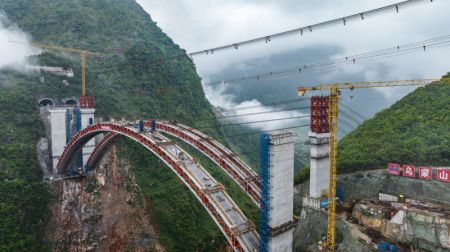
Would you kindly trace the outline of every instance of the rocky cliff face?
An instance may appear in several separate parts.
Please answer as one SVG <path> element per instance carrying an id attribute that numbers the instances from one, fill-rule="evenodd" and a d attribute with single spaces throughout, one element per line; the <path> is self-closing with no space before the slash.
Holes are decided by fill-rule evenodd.
<path id="1" fill-rule="evenodd" d="M 356 219 L 363 225 L 379 232 L 384 237 L 386 237 L 393 241 L 405 244 L 411 244 L 416 247 L 433 251 L 450 251 L 450 218 L 445 214 L 416 209 L 410 209 L 404 207 L 390 220 L 385 218 L 363 203 L 359 203 L 354 207 L 352 215 Z"/>
<path id="2" fill-rule="evenodd" d="M 347 204 L 364 199 L 370 199 L 377 198 L 380 190 L 388 192 L 405 194 L 421 198 L 433 199 L 438 202 L 450 202 L 450 197 L 448 184 L 436 181 L 424 180 L 388 175 L 385 170 L 377 170 L 338 175 L 338 184 L 344 188 L 344 200 Z M 381 220 L 365 216 L 357 219 L 378 231 L 385 231 L 384 235 L 395 241 L 423 246 L 431 251 L 441 251 L 435 245 L 448 250 L 450 236 L 449 232 L 450 228 L 448 217 L 436 217 L 408 212 L 401 224 L 391 224 L 387 227 Z M 294 232 L 294 251 L 318 251 L 318 243 L 326 234 L 327 215 L 325 211 L 312 209 L 302 206 L 302 198 L 309 190 L 309 181 L 294 187 L 294 213 L 300 217 L 299 223 Z M 338 216 L 336 225 L 337 241 L 342 241 L 339 247 L 339 251 L 371 251 L 372 248 L 367 247 L 351 234 L 352 229 L 349 222 L 345 222 Z"/>
<path id="3" fill-rule="evenodd" d="M 157 232 L 151 221 L 151 217 L 145 211 L 147 203 L 141 195 L 140 189 L 133 176 L 128 172 L 129 164 L 126 159 L 117 159 L 114 148 L 107 153 L 94 173 L 86 178 L 65 180 L 54 185 L 56 198 L 52 206 L 52 216 L 48 229 L 48 236 L 53 245 L 54 251 L 165 251 L 164 247 L 159 243 Z"/>

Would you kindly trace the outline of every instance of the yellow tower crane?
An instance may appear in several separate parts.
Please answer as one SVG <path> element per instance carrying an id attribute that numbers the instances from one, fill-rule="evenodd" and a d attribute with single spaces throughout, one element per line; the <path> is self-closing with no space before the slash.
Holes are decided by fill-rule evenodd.
<path id="1" fill-rule="evenodd" d="M 59 51 L 71 53 L 75 53 L 80 55 L 81 66 L 82 76 L 81 75 L 82 83 L 82 97 L 86 97 L 86 67 L 87 57 L 90 56 L 95 56 L 99 57 L 104 55 L 103 54 L 95 52 L 91 52 L 86 50 L 73 48 L 61 47 L 62 46 L 49 45 L 38 43 L 29 43 L 12 41 L 12 43 L 24 44 L 28 45 L 29 44 L 35 47 L 46 49 Z"/>
<path id="2" fill-rule="evenodd" d="M 330 133 L 329 140 L 329 176 L 328 199 L 328 205 L 327 218 L 328 216 L 326 247 L 328 251 L 335 251 L 335 220 L 336 198 L 337 150 L 337 133 L 338 111 L 338 106 L 340 90 L 343 89 L 353 90 L 359 88 L 391 87 L 402 86 L 412 86 L 434 84 L 450 84 L 450 78 L 442 78 L 440 79 L 427 79 L 405 80 L 370 82 L 356 82 L 327 84 L 321 84 L 311 87 L 298 87 L 298 96 L 304 96 L 307 91 L 325 90 L 330 92 L 329 100 L 328 117 L 329 129 Z"/>

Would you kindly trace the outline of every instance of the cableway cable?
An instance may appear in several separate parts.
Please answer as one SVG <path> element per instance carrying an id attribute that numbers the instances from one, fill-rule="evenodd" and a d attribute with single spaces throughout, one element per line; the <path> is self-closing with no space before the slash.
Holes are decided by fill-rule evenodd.
<path id="1" fill-rule="evenodd" d="M 224 84 L 230 84 L 254 80 L 262 80 L 295 74 L 300 74 L 305 71 L 309 71 L 315 69 L 345 64 L 355 64 L 369 59 L 378 58 L 378 59 L 383 56 L 388 57 L 397 56 L 393 54 L 401 55 L 403 53 L 412 53 L 426 51 L 430 49 L 441 47 L 446 47 L 450 46 L 450 35 L 443 36 L 426 40 L 402 45 L 392 47 L 371 52 L 349 56 L 328 60 L 323 60 L 313 63 L 306 64 L 302 66 L 292 67 L 279 70 L 261 73 L 255 75 L 245 76 L 219 81 L 204 83 L 204 86 Z"/>
<path id="2" fill-rule="evenodd" d="M 215 128 L 219 128 L 224 127 L 241 125 L 254 124 L 261 123 L 278 121 L 287 120 L 297 119 L 304 118 L 308 118 L 311 116 L 309 115 L 304 115 L 300 116 L 297 116 L 281 118 L 271 119 L 257 121 L 241 122 L 237 123 L 223 124 L 206 126 L 198 128 L 196 129 Z"/>

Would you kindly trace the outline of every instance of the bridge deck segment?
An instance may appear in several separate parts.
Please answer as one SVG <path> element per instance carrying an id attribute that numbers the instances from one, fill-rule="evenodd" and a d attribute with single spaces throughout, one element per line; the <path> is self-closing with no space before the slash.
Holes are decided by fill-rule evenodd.
<path id="1" fill-rule="evenodd" d="M 181 139 L 191 145 L 211 159 L 212 161 L 225 170 L 228 175 L 246 192 L 256 205 L 260 206 L 260 183 L 258 174 L 230 150 L 217 141 L 197 130 L 181 124 L 170 124 L 172 123 L 162 121 L 156 123 L 157 130 L 171 135 Z"/>

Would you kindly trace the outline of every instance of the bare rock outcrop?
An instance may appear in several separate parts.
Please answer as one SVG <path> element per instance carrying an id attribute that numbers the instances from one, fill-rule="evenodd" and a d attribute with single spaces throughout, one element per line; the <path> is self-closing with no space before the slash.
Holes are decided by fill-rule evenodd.
<path id="1" fill-rule="evenodd" d="M 129 165 L 126 159 L 117 159 L 114 150 L 105 155 L 102 161 L 93 173 L 85 178 L 68 179 L 61 182 L 55 182 L 56 199 L 52 207 L 52 216 L 49 227 L 48 235 L 53 244 L 53 251 L 165 251 L 164 247 L 159 243 L 157 232 L 151 221 L 151 217 L 145 210 L 146 202 L 132 174 L 129 173 Z"/>

